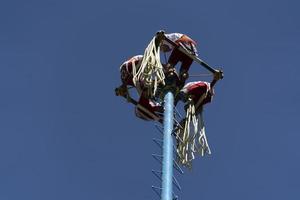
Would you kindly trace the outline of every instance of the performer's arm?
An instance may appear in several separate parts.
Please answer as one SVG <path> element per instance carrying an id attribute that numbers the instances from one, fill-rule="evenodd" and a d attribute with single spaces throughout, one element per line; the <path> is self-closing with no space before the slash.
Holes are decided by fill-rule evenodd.
<path id="1" fill-rule="evenodd" d="M 157 48 L 161 43 L 162 41 L 165 37 L 164 33 L 165 34 L 166 33 L 162 30 L 161 30 L 156 33 L 155 44 Z"/>
<path id="2" fill-rule="evenodd" d="M 213 79 L 210 84 L 211 88 L 213 88 L 217 81 L 223 78 L 223 71 L 219 70 L 216 70 L 216 71 L 213 76 Z"/>
<path id="3" fill-rule="evenodd" d="M 132 104 L 137 105 L 137 101 L 131 97 L 128 91 L 128 85 L 127 85 L 123 83 L 123 84 L 116 88 L 115 87 L 115 92 L 116 96 L 121 96 L 125 98 L 126 98 L 127 102 L 132 103 Z"/>
<path id="4" fill-rule="evenodd" d="M 123 96 L 123 98 L 126 94 L 127 96 L 128 90 L 127 85 L 123 84 L 119 86 L 120 87 L 115 88 L 115 92 L 116 96 Z"/>

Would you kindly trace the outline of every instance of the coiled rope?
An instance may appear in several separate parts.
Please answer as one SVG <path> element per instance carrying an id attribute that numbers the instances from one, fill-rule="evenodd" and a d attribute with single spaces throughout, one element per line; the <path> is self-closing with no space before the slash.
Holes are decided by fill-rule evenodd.
<path id="1" fill-rule="evenodd" d="M 155 42 L 155 37 L 154 37 L 149 44 L 145 50 L 142 62 L 140 67 L 136 74 L 133 77 L 133 81 L 136 87 L 138 87 L 142 83 L 144 87 L 148 89 L 148 94 L 150 94 L 150 96 L 154 96 L 156 94 L 157 88 L 159 84 L 165 84 L 164 80 L 165 76 L 163 72 L 163 67 L 160 60 L 160 46 L 156 47 Z"/>
<path id="2" fill-rule="evenodd" d="M 190 168 L 192 167 L 192 162 L 195 158 L 195 152 L 203 156 L 207 153 L 208 154 L 212 154 L 208 144 L 206 136 L 202 110 L 197 116 L 195 107 L 199 106 L 206 97 L 207 93 L 204 93 L 200 98 L 196 104 L 196 106 L 190 97 L 188 103 L 188 107 L 186 111 L 186 115 L 184 128 L 177 129 L 176 135 L 180 136 L 181 140 L 182 141 L 178 141 L 177 150 L 178 159 L 181 164 L 186 166 Z M 193 128 L 193 132 L 191 132 L 191 127 Z"/>

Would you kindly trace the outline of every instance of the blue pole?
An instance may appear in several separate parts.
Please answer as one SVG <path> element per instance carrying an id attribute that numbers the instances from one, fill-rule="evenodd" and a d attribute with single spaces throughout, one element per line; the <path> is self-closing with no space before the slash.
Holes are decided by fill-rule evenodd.
<path id="1" fill-rule="evenodd" d="M 164 119 L 163 124 L 164 122 L 163 147 L 163 155 L 162 176 L 162 187 L 161 200 L 172 200 L 172 196 L 173 192 L 172 191 L 173 169 L 173 140 L 172 136 L 173 124 L 173 117 L 174 97 L 172 93 L 173 92 L 167 92 L 164 98 Z"/>

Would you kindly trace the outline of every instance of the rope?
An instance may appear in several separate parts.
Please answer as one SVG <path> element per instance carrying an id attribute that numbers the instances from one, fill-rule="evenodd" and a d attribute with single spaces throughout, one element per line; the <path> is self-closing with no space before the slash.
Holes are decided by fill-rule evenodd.
<path id="1" fill-rule="evenodd" d="M 178 158 L 180 163 L 190 168 L 192 167 L 192 162 L 195 158 L 195 152 L 203 156 L 207 153 L 207 154 L 211 154 L 211 152 L 207 141 L 202 111 L 197 115 L 195 110 L 199 107 L 207 95 L 205 92 L 194 105 L 194 103 L 190 97 L 188 103 L 188 107 L 186 111 L 186 115 L 184 127 L 183 129 L 177 129 L 176 135 L 181 136 L 182 141 L 178 143 L 177 148 L 177 152 Z M 193 132 L 191 132 L 191 127 L 193 128 Z"/>
<path id="2" fill-rule="evenodd" d="M 165 78 L 163 71 L 163 68 L 160 59 L 160 49 L 159 45 L 156 49 L 155 41 L 155 37 L 154 37 L 149 44 L 145 50 L 142 62 L 140 67 L 136 74 L 133 77 L 133 81 L 136 87 L 138 87 L 142 82 L 144 87 L 148 89 L 148 93 L 152 96 L 154 96 L 157 90 L 158 85 L 161 84 L 165 84 L 164 80 Z"/>
<path id="3" fill-rule="evenodd" d="M 212 74 L 210 74 L 206 73 L 206 75 L 204 72 L 203 74 L 199 74 L 189 75 L 189 77 L 205 77 L 212 76 Z"/>
<path id="4" fill-rule="evenodd" d="M 209 147 L 206 136 L 205 131 L 205 127 L 203 118 L 203 114 L 202 111 L 201 111 L 198 117 L 199 121 L 200 121 L 199 126 L 199 130 L 201 130 L 197 133 L 199 134 L 198 138 L 198 142 L 200 145 L 198 153 L 202 154 L 200 155 L 202 156 L 206 155 L 204 154 L 206 153 L 210 155 L 211 153 L 210 147 Z"/>
<path id="5" fill-rule="evenodd" d="M 136 67 L 135 61 L 136 63 L 136 59 L 132 59 L 130 62 L 132 67 L 131 74 L 132 72 L 132 77 L 135 77 L 139 68 L 138 65 L 139 67 L 139 62 L 137 66 Z M 133 80 L 134 84 L 137 91 L 140 96 L 142 94 L 142 90 L 141 85 L 140 83 L 136 84 L 134 81 L 134 78 Z M 127 73 L 131 73 L 130 72 L 129 68 L 128 70 L 129 62 L 126 62 L 126 69 Z M 122 69 L 123 65 L 123 63 L 120 67 L 120 71 Z M 129 89 L 133 88 L 132 86 L 131 88 L 127 88 Z"/>
<path id="6" fill-rule="evenodd" d="M 195 158 L 194 157 L 193 151 L 190 151 L 191 147 L 193 147 L 191 143 L 190 142 L 191 135 L 190 134 L 190 126 L 191 122 L 193 124 L 195 129 L 197 129 L 193 131 L 197 132 L 198 122 L 198 121 L 195 114 L 195 107 L 193 103 L 189 103 L 189 105 L 186 112 L 185 124 L 184 125 L 183 132 L 177 135 L 181 135 L 182 141 L 178 146 L 177 151 L 180 161 L 181 164 L 185 165 L 189 165 L 190 161 Z M 183 129 L 178 129 L 179 131 Z"/>

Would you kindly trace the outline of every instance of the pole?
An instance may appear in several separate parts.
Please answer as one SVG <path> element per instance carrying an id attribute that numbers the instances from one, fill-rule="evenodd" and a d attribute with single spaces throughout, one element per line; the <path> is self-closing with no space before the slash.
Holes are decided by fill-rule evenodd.
<path id="1" fill-rule="evenodd" d="M 172 189 L 173 171 L 173 140 L 172 136 L 173 124 L 173 120 L 174 114 L 173 116 L 174 98 L 173 93 L 169 91 L 170 92 L 167 92 L 164 98 L 164 118 L 163 125 L 164 123 L 163 146 L 163 154 L 162 175 L 162 187 L 161 200 L 172 200 L 173 193 Z"/>

